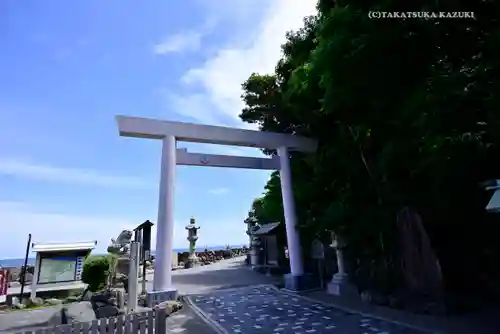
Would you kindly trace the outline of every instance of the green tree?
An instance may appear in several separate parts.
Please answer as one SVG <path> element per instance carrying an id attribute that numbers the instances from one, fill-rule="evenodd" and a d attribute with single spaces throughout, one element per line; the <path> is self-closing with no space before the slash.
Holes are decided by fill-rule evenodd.
<path id="1" fill-rule="evenodd" d="M 499 151 L 500 120 L 499 113 L 500 60 L 497 56 L 500 43 L 500 27 L 494 13 L 500 9 L 496 2 L 477 2 L 466 5 L 454 4 L 453 11 L 474 11 L 477 20 L 370 20 L 367 15 L 369 10 L 392 11 L 405 9 L 391 1 L 372 1 L 368 2 L 323 0 L 318 3 L 318 16 L 305 18 L 303 29 L 288 33 L 282 56 L 272 75 L 253 74 L 243 85 L 245 107 L 239 117 L 246 122 L 257 124 L 261 130 L 297 134 L 318 138 L 319 148 L 314 155 L 292 154 L 292 170 L 297 211 L 304 242 L 331 229 L 342 233 L 349 239 L 356 271 L 396 266 L 397 255 L 396 214 L 405 205 L 412 205 L 419 211 L 440 259 L 448 290 L 459 290 L 473 281 L 486 288 L 485 278 L 475 274 L 488 268 L 487 279 L 500 278 L 500 272 L 494 262 L 500 260 L 500 249 L 492 238 L 492 218 L 483 211 L 489 195 L 477 185 L 481 181 L 498 176 L 500 168 Z M 266 192 L 258 201 L 262 217 L 280 212 L 279 175 L 268 181 Z M 447 11 L 446 5 L 426 1 L 407 5 L 410 10 Z M 477 265 L 474 269 L 462 263 Z"/>

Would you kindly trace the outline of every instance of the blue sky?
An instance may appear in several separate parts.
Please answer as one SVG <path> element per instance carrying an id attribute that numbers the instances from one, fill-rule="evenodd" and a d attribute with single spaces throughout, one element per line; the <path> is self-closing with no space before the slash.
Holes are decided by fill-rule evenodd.
<path id="1" fill-rule="evenodd" d="M 127 0 L 45 0 L 2 0 L 0 8 L 0 259 L 23 256 L 27 234 L 32 233 L 34 242 L 99 240 L 99 251 L 123 229 L 133 227 L 146 219 L 156 222 L 161 142 L 119 137 L 114 118 L 117 114 L 247 128 L 237 117 L 242 107 L 240 85 L 252 72 L 269 73 L 274 69 L 286 31 L 302 27 L 302 17 L 315 12 L 315 0 L 200 0 L 135 2 Z M 269 173 L 262 171 L 178 166 L 177 170 L 174 248 L 187 248 L 185 225 L 193 215 L 201 227 L 199 246 L 247 243 L 244 220 L 253 199 L 262 192 Z M 260 156 L 259 150 L 224 146 L 178 143 L 191 151 L 221 154 Z"/>

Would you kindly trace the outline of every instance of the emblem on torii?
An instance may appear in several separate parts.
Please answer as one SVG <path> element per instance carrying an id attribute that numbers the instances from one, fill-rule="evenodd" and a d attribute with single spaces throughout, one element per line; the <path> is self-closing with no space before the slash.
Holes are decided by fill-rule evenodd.
<path id="1" fill-rule="evenodd" d="M 205 165 L 209 163 L 209 159 L 208 156 L 205 155 L 200 158 L 200 163 L 204 165 Z"/>

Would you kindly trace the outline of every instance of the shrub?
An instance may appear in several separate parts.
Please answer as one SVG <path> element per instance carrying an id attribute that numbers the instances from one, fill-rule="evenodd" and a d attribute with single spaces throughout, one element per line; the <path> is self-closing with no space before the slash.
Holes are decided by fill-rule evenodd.
<path id="1" fill-rule="evenodd" d="M 105 287 L 109 272 L 110 264 L 108 257 L 99 255 L 101 256 L 89 256 L 85 261 L 83 265 L 82 277 L 82 281 L 86 284 L 88 284 L 88 289 L 93 292 L 100 291 Z"/>

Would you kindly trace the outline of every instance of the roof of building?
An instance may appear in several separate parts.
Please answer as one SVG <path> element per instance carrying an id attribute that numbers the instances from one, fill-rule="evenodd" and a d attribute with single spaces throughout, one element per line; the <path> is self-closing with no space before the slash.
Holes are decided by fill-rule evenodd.
<path id="1" fill-rule="evenodd" d="M 199 226 L 195 224 L 189 224 L 187 225 L 186 225 L 185 229 L 200 229 L 200 226 Z"/>
<path id="2" fill-rule="evenodd" d="M 280 224 L 280 222 L 276 222 L 274 223 L 270 223 L 262 225 L 259 229 L 252 233 L 252 235 L 264 235 L 269 234 L 275 230 Z"/>
<path id="3" fill-rule="evenodd" d="M 146 220 L 146 221 L 137 226 L 134 230 L 135 231 L 139 230 L 144 229 L 144 228 L 150 226 L 148 227 L 154 226 L 154 224 L 148 220 Z"/>
<path id="4" fill-rule="evenodd" d="M 32 243 L 32 251 L 37 253 L 42 252 L 50 252 L 67 251 L 90 250 L 95 248 L 97 244 L 96 240 L 92 241 L 88 241 L 69 243 L 47 243 L 43 244 L 39 243 Z"/>

